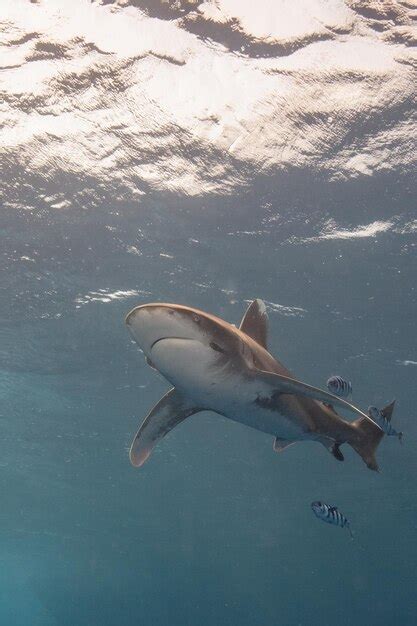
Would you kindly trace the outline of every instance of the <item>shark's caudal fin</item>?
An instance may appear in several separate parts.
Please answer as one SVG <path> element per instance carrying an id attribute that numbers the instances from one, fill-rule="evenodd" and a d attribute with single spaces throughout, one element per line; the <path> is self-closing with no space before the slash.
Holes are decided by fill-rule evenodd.
<path id="1" fill-rule="evenodd" d="M 375 456 L 376 449 L 384 434 L 382 430 L 365 418 L 361 418 L 353 422 L 352 426 L 355 428 L 356 432 L 348 442 L 362 458 L 370 470 L 379 471 L 378 465 Z"/>
<path id="2" fill-rule="evenodd" d="M 356 431 L 348 442 L 361 457 L 369 468 L 378 472 L 379 470 L 375 455 L 377 447 L 384 435 L 384 433 L 378 426 L 368 419 L 364 418 L 360 418 L 353 422 L 352 426 Z M 381 410 L 381 412 L 387 420 L 391 420 L 395 402 L 395 400 Z"/>

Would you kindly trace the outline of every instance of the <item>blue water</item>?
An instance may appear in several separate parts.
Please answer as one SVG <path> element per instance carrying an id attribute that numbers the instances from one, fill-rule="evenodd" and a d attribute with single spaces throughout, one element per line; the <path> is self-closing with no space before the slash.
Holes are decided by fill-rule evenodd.
<path id="1" fill-rule="evenodd" d="M 2 501 L 0 516 L 0 624 L 18 626 L 313 626 L 325 623 L 361 626 L 414 625 L 417 621 L 415 586 L 417 553 L 416 454 L 417 355 L 416 230 L 415 189 L 412 176 L 393 166 L 369 176 L 336 181 L 302 165 L 269 175 L 237 160 L 233 167 L 234 188 L 188 192 L 142 185 L 139 198 L 125 191 L 118 172 L 129 178 L 128 164 L 110 166 L 108 177 L 90 170 L 74 173 L 53 156 L 47 133 L 44 147 L 31 142 L 27 155 L 8 149 L 3 167 L 4 194 L 0 218 L 2 272 L 0 309 L 0 474 Z M 404 433 L 404 445 L 386 436 L 377 451 L 381 474 L 369 471 L 358 456 L 344 445 L 345 463 L 339 463 L 318 444 L 301 442 L 278 455 L 273 452 L 271 437 L 208 412 L 195 415 L 168 434 L 141 470 L 129 465 L 128 448 L 141 420 L 170 385 L 147 364 L 125 328 L 124 316 L 135 305 L 158 300 L 203 308 L 237 325 L 253 297 L 266 301 L 270 319 L 270 351 L 304 381 L 322 387 L 332 373 L 352 380 L 355 404 L 363 408 L 397 399 L 392 425 Z M 336 505 L 349 518 L 356 537 L 352 542 L 347 531 L 319 522 L 309 506 L 318 499 Z M 205 161 L 207 182 L 213 179 L 218 154 L 200 146 L 182 158 Z M 25 114 L 22 99 L 11 105 Z M 39 168 L 35 163 L 41 150 L 45 161 Z M 71 151 L 71 137 L 61 140 Z M 66 200 L 64 209 L 52 204 Z"/>

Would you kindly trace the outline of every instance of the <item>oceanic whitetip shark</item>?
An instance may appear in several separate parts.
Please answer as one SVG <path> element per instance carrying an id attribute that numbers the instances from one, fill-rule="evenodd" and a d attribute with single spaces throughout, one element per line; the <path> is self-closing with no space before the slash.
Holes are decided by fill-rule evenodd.
<path id="1" fill-rule="evenodd" d="M 312 440 L 320 442 L 339 460 L 344 461 L 339 445 L 349 443 L 371 470 L 378 470 L 374 452 L 385 433 L 362 411 L 343 399 L 298 380 L 277 360 L 267 350 L 267 332 L 268 318 L 265 305 L 261 300 L 254 300 L 247 310 L 239 328 L 203 311 L 178 304 L 156 303 L 136 307 L 126 316 L 126 323 L 132 336 L 144 353 L 149 364 L 160 372 L 173 386 L 148 414 L 135 437 L 130 450 L 130 461 L 135 466 L 141 466 L 148 459 L 154 446 L 172 429 L 188 417 L 201 411 L 213 411 L 228 418 L 274 436 L 274 450 L 280 452 L 297 441 Z M 338 414 L 334 406 L 356 413 L 360 417 L 351 423 Z M 391 418 L 394 402 L 383 409 L 386 420 Z"/>

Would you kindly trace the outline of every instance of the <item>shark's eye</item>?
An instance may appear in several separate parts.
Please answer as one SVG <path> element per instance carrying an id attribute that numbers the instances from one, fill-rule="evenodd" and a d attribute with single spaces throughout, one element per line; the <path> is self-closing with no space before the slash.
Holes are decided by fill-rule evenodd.
<path id="1" fill-rule="evenodd" d="M 212 349 L 216 351 L 224 354 L 225 353 L 223 349 L 217 344 L 213 342 L 212 342 L 209 344 Z"/>
<path id="2" fill-rule="evenodd" d="M 196 314 L 192 314 L 192 318 L 194 322 L 199 323 L 201 321 L 199 316 Z"/>

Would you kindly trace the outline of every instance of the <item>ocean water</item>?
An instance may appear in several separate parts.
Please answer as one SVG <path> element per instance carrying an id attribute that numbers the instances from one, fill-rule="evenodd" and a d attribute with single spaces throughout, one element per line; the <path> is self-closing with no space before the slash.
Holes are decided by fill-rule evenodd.
<path id="1" fill-rule="evenodd" d="M 314 626 L 325 622 L 358 626 L 412 626 L 417 623 L 416 568 L 417 232 L 415 169 L 415 5 L 411 0 L 307 2 L 220 0 L 213 2 L 46 0 L 3 0 L 0 12 L 2 47 L 0 264 L 0 487 L 0 625 L 14 626 Z M 205 411 L 172 430 L 141 469 L 131 467 L 127 451 L 140 422 L 170 385 L 147 364 L 125 328 L 124 316 L 135 305 L 156 301 L 175 302 L 207 310 L 237 325 L 252 298 L 264 299 L 270 318 L 269 349 L 302 380 L 321 387 L 332 373 L 353 381 L 353 401 L 362 408 L 397 401 L 392 425 L 404 433 L 404 444 L 385 436 L 377 452 L 381 473 L 370 472 L 355 453 L 344 445 L 345 463 L 339 463 L 318 444 L 303 442 L 275 455 L 271 437 Z M 349 518 L 356 537 L 315 519 L 309 504 L 318 499 L 336 505 Z"/>

